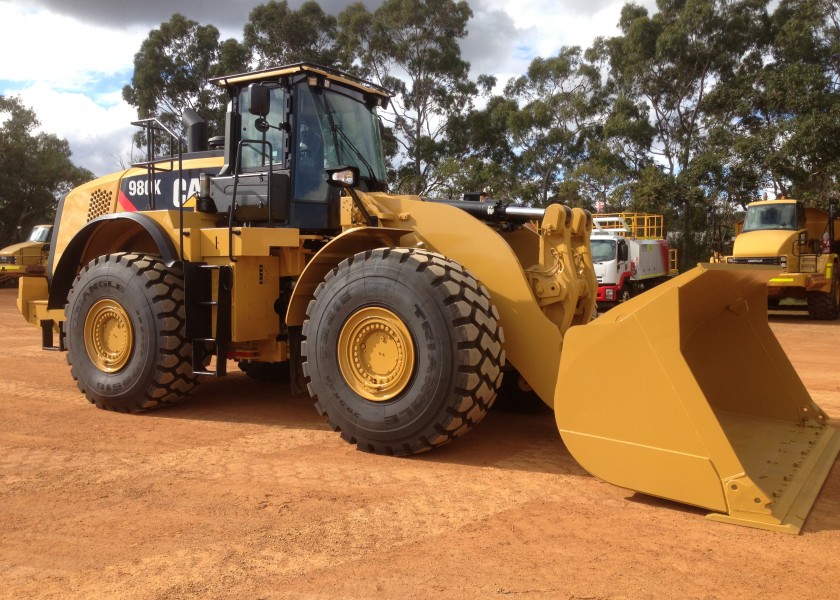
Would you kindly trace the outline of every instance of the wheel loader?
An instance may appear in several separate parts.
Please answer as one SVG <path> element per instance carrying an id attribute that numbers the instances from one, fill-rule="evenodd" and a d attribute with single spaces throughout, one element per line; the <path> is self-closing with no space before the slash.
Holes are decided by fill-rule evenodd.
<path id="1" fill-rule="evenodd" d="M 570 454 L 594 476 L 632 490 L 706 508 L 714 520 L 798 533 L 840 449 L 840 436 L 809 395 L 767 324 L 765 286 L 776 270 L 724 265 L 702 265 L 593 319 L 597 287 L 589 244 L 593 217 L 586 211 L 557 204 L 537 209 L 496 202 L 445 201 L 388 193 L 377 109 L 386 109 L 392 95 L 381 87 L 327 67 L 302 63 L 213 80 L 229 95 L 224 140 L 207 140 L 206 125 L 192 112 L 185 115 L 185 145 L 177 133 L 152 120 L 138 121 L 149 137 L 147 160 L 125 171 L 97 179 L 70 192 L 58 207 L 46 275 L 22 278 L 17 303 L 24 318 L 41 329 L 43 347 L 66 351 L 72 375 L 87 399 L 101 409 L 134 412 L 179 402 L 206 377 L 223 376 L 232 360 L 251 376 L 288 379 L 293 389 L 306 389 L 332 428 L 362 451 L 405 456 L 440 447 L 472 429 L 489 411 L 508 367 L 554 411 L 559 431 Z M 613 390 L 602 385 L 604 367 L 637 384 Z M 161 140 L 172 149 L 168 156 L 155 156 Z"/>

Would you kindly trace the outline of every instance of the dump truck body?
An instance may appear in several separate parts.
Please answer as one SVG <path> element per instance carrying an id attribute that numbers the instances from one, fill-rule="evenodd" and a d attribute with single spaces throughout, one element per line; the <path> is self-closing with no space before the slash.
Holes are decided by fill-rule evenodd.
<path id="1" fill-rule="evenodd" d="M 671 248 L 664 238 L 663 216 L 638 213 L 614 213 L 594 216 L 594 227 L 590 242 L 598 287 L 597 299 L 599 307 L 607 307 L 626 300 L 665 281 L 676 274 L 676 250 Z"/>
<path id="2" fill-rule="evenodd" d="M 89 401 L 104 409 L 131 412 L 172 404 L 192 393 L 202 377 L 223 376 L 231 359 L 252 378 L 286 380 L 295 390 L 307 389 L 319 411 L 345 440 L 366 451 L 403 456 L 430 450 L 462 436 L 482 420 L 493 404 L 507 364 L 556 412 L 559 430 L 574 456 L 596 475 L 628 488 L 705 507 L 724 517 L 755 526 L 797 531 L 814 498 L 800 504 L 795 516 L 775 508 L 772 493 L 738 476 L 741 437 L 759 437 L 765 442 L 755 453 L 762 456 L 785 441 L 781 429 L 805 430 L 820 440 L 812 459 L 820 466 L 798 471 L 810 490 L 818 489 L 837 453 L 836 434 L 799 384 L 761 404 L 739 394 L 725 395 L 704 364 L 704 353 L 716 353 L 715 339 L 696 333 L 732 327 L 755 331 L 742 348 L 749 380 L 768 368 L 796 377 L 784 354 L 772 346 L 765 308 L 753 306 L 767 281 L 736 268 L 693 271 L 627 303 L 617 314 L 592 321 L 598 288 L 590 248 L 593 220 L 588 212 L 555 204 L 540 210 L 497 202 L 454 202 L 387 193 L 377 110 L 391 97 L 383 88 L 331 69 L 306 63 L 216 79 L 230 95 L 225 147 L 221 155 L 205 155 L 199 140 L 185 153 L 90 182 L 67 195 L 62 206 L 48 271 L 43 277 L 23 277 L 17 300 L 22 315 L 42 330 L 44 346 L 67 350 L 72 375 Z M 617 408 L 603 402 L 604 391 L 590 389 L 607 363 L 601 358 L 605 348 L 625 348 L 641 337 L 650 344 L 633 366 L 635 376 L 661 373 L 664 355 L 677 355 L 656 389 Z M 738 413 L 743 402 L 753 418 L 745 427 L 729 427 L 725 413 Z M 670 418 L 690 414 L 678 427 L 648 414 L 653 409 Z M 178 173 L 178 185 L 153 182 L 161 171 Z M 198 191 L 186 199 L 194 173 L 198 175 Z M 736 484 L 752 495 L 746 501 L 730 487 Z M 609 463 L 627 465 L 616 473 Z"/>
<path id="3" fill-rule="evenodd" d="M 734 243 L 733 255 L 718 259 L 729 264 L 776 265 L 782 272 L 768 281 L 767 292 L 769 305 L 775 309 L 784 301 L 804 302 L 812 319 L 836 319 L 840 313 L 840 281 L 838 253 L 840 249 L 834 233 L 835 216 L 821 210 L 805 206 L 801 201 L 789 199 L 754 202 L 748 205 L 746 216 Z"/>
<path id="4" fill-rule="evenodd" d="M 43 273 L 47 258 L 53 225 L 35 225 L 30 233 L 26 241 L 8 246 L 0 250 L 0 285 L 4 282 L 11 282 L 26 274 L 38 275 Z"/>

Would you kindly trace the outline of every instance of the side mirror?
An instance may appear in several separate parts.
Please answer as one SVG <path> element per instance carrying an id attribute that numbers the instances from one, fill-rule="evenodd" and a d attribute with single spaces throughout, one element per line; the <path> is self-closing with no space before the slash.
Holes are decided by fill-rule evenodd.
<path id="1" fill-rule="evenodd" d="M 260 117 L 265 117 L 270 112 L 270 100 L 268 88 L 262 86 L 256 83 L 251 83 L 248 88 L 249 106 L 249 113 Z"/>
<path id="2" fill-rule="evenodd" d="M 618 261 L 625 262 L 629 259 L 629 251 L 628 247 L 626 243 L 620 243 L 618 250 Z"/>

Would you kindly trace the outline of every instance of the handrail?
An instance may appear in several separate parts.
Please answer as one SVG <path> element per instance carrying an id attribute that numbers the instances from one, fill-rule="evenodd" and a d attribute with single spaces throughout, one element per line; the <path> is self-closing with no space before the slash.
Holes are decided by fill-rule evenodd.
<path id="1" fill-rule="evenodd" d="M 169 135 L 171 142 L 176 142 L 177 150 L 179 191 L 178 196 L 179 218 L 179 260 L 184 261 L 184 254 L 183 250 L 184 240 L 183 206 L 186 200 L 184 196 L 183 163 L 183 139 L 155 117 L 151 117 L 132 122 L 132 125 L 145 129 L 147 140 L 147 162 L 132 163 L 132 167 L 143 168 L 147 169 L 147 178 L 149 198 L 149 206 L 153 211 L 156 207 L 156 193 L 154 183 L 153 173 L 157 171 L 163 171 L 167 169 L 159 169 L 156 163 L 160 160 L 155 155 L 155 131 L 162 131 Z M 170 146 L 170 161 L 172 159 Z"/>

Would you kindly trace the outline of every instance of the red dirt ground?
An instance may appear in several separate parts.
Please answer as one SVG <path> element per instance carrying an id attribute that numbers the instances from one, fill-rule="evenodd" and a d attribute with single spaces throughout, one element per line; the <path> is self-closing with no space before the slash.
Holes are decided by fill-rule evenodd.
<path id="1" fill-rule="evenodd" d="M 285 388 L 253 382 L 237 371 L 225 379 L 208 381 L 181 405 L 140 415 L 122 415 L 94 409 L 77 390 L 62 354 L 40 350 L 40 331 L 27 325 L 15 310 L 15 290 L 0 291 L 0 598 L 281 598 L 380 599 L 543 598 L 547 599 L 694 598 L 840 598 L 840 467 L 835 465 L 799 537 L 709 522 L 702 511 L 627 491 L 590 477 L 567 453 L 550 413 L 525 415 L 494 412 L 466 438 L 421 457 L 400 460 L 358 452 L 329 430 L 306 396 L 290 396 Z M 840 428 L 840 374 L 836 365 L 840 322 L 814 323 L 799 317 L 773 317 L 771 325 L 811 393 Z"/>

